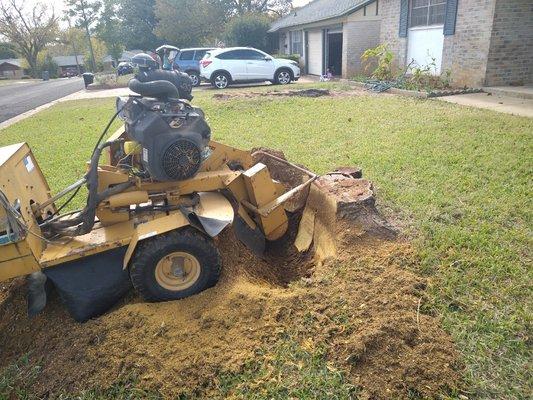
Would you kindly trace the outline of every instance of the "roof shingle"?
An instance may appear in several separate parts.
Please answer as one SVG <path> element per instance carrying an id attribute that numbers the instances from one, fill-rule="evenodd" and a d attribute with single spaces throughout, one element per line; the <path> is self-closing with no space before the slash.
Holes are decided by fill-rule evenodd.
<path id="1" fill-rule="evenodd" d="M 272 23 L 269 32 L 275 32 L 280 29 L 311 23 L 338 17 L 348 14 L 375 0 L 315 0 L 305 6 L 290 12 L 289 14 L 277 20 Z"/>

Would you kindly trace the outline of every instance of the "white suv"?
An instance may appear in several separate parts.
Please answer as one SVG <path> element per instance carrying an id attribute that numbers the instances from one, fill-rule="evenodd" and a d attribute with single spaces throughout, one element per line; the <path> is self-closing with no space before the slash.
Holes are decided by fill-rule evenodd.
<path id="1" fill-rule="evenodd" d="M 259 82 L 270 81 L 276 84 L 288 84 L 299 79 L 300 75 L 300 69 L 297 62 L 291 60 L 274 58 L 266 53 L 256 49 L 247 47 L 235 47 L 209 51 L 200 62 L 200 71 L 201 77 L 210 82 L 215 88 L 222 89 L 226 88 L 230 83 L 249 82 Z"/>

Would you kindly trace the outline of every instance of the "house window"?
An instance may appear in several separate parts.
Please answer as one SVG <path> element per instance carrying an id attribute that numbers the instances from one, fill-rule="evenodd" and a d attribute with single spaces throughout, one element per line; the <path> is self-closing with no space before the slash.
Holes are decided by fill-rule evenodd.
<path id="1" fill-rule="evenodd" d="M 439 25 L 444 24 L 445 16 L 446 0 L 411 0 L 411 8 L 410 27 L 422 26 Z"/>
<path id="2" fill-rule="evenodd" d="M 302 47 L 302 31 L 294 31 L 292 32 L 291 33 L 291 53 L 293 54 L 297 54 L 301 56 L 303 54 Z"/>

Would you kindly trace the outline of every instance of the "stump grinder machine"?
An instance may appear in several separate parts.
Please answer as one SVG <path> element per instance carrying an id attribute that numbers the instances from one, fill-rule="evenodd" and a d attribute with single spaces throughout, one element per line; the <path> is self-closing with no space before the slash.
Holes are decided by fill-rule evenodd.
<path id="1" fill-rule="evenodd" d="M 232 225 L 236 236 L 258 255 L 262 254 L 266 242 L 280 239 L 287 232 L 288 222 L 284 203 L 311 183 L 316 176 L 284 160 L 279 161 L 308 175 L 307 180 L 289 190 L 271 177 L 266 165 L 254 162 L 254 154 L 210 140 L 211 132 L 202 111 L 183 99 L 190 98 L 190 93 L 180 93 L 180 80 L 189 78 L 177 75 L 172 83 L 167 80 L 132 79 L 129 86 L 138 95 L 117 99 L 117 112 L 106 128 L 92 154 L 84 177 L 53 197 L 48 185 L 28 145 L 22 142 L 0 148 L 0 282 L 28 274 L 28 310 L 31 315 L 43 310 L 50 288 L 55 288 L 71 314 L 79 322 L 105 312 L 132 287 L 147 301 L 162 301 L 180 299 L 197 293 L 216 284 L 221 270 L 221 259 L 213 239 L 227 226 Z M 68 195 L 72 198 L 84 185 L 88 190 L 85 208 L 64 214 L 57 201 Z M 102 141 L 116 116 L 124 120 L 124 127 Z"/>
<path id="2" fill-rule="evenodd" d="M 151 70 L 149 66 L 130 82 L 129 87 L 136 95 L 117 99 L 117 110 L 95 146 L 84 177 L 54 196 L 28 145 L 23 143 L 0 147 L 0 282 L 16 277 L 28 276 L 28 314 L 33 315 L 43 310 L 51 290 L 55 289 L 73 317 L 80 322 L 104 313 L 133 287 L 146 301 L 163 301 L 181 299 L 198 293 L 216 284 L 221 270 L 221 259 L 214 238 L 231 225 L 236 237 L 261 258 L 268 241 L 285 240 L 288 227 L 287 211 L 304 210 L 295 246 L 305 252 L 314 243 L 315 252 L 327 255 L 336 243 L 330 233 L 339 215 L 345 216 L 374 205 L 371 184 L 344 171 L 320 177 L 279 157 L 260 151 L 243 151 L 211 140 L 211 132 L 202 111 L 189 103 L 191 86 L 187 76 L 175 71 Z M 274 161 L 284 169 L 297 172 L 299 179 L 283 183 L 273 178 L 265 160 Z M 61 212 L 83 186 L 88 190 L 84 209 L 70 212 Z M 329 196 L 320 186 L 334 185 L 341 178 L 342 190 L 335 191 L 337 198 Z M 117 117 L 123 120 L 123 127 L 104 140 L 113 121 Z M 350 193 L 358 196 L 355 203 Z"/>

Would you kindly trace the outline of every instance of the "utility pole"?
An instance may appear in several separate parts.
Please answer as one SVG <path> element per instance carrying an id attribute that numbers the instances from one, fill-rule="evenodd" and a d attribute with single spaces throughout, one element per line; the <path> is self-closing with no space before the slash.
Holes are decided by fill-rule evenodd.
<path id="1" fill-rule="evenodd" d="M 77 68 L 78 75 L 81 75 L 81 70 L 78 59 L 78 53 L 76 47 L 75 40 L 71 40 L 71 43 L 73 48 L 75 60 Z M 72 34 L 71 29 L 72 29 L 70 19 L 67 14 L 66 18 L 68 23 L 69 29 L 70 34 Z"/>
<path id="2" fill-rule="evenodd" d="M 82 15 L 83 15 L 84 25 L 89 46 L 89 49 L 91 57 L 91 68 L 92 72 L 95 72 L 96 68 L 96 66 L 93 47 L 92 44 L 91 37 L 89 29 L 89 22 L 86 13 L 85 9 L 86 5 L 85 0 L 80 0 Z"/>

